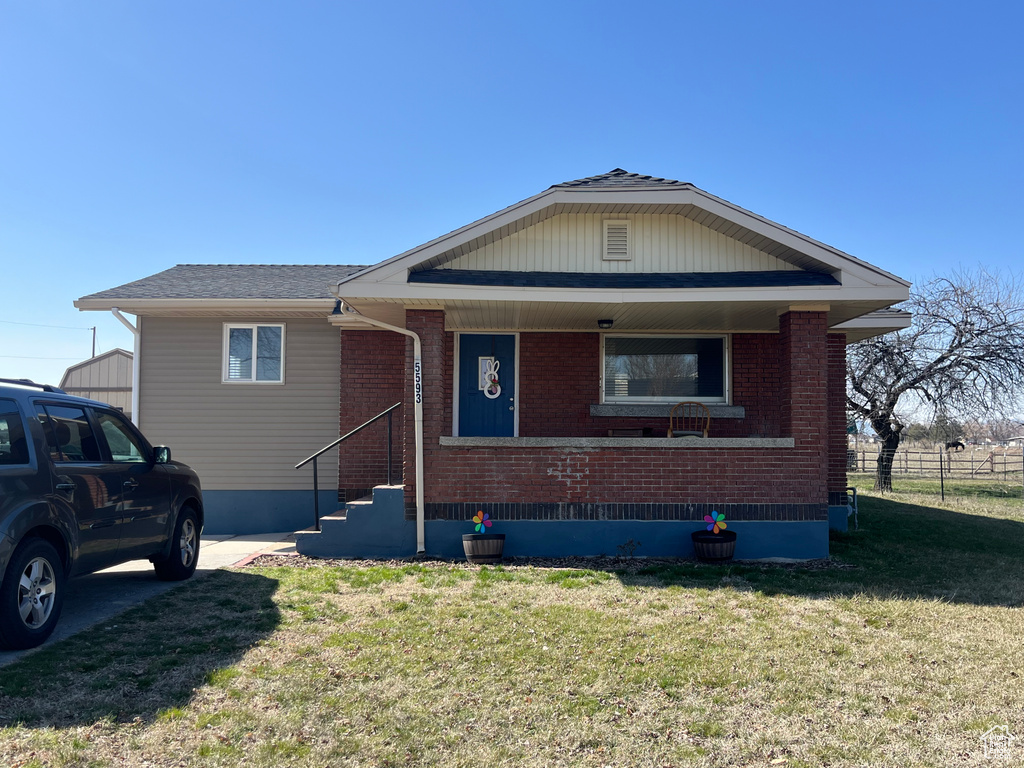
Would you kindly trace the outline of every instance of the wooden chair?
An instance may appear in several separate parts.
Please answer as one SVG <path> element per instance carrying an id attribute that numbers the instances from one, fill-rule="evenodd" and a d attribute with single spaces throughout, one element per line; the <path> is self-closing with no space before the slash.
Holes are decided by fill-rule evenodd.
<path id="1" fill-rule="evenodd" d="M 670 411 L 670 423 L 667 434 L 668 437 L 702 437 L 707 438 L 710 424 L 710 411 L 702 402 L 685 401 L 676 404 Z"/>

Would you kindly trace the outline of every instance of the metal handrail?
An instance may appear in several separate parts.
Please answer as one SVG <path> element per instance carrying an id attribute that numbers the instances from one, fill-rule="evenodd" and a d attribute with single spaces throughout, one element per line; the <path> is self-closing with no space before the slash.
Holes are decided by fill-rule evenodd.
<path id="1" fill-rule="evenodd" d="M 317 460 L 320 456 L 356 434 L 380 419 L 386 416 L 388 421 L 387 434 L 387 479 L 390 486 L 392 477 L 392 412 L 401 406 L 401 401 L 378 414 L 321 449 L 293 467 L 297 470 L 312 461 L 313 465 L 315 530 L 320 531 L 318 469 Z"/>

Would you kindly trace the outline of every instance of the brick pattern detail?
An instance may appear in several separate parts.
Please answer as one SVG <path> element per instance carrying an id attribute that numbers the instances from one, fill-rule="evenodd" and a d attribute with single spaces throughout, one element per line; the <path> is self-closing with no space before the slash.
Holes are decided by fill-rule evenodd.
<path id="1" fill-rule="evenodd" d="M 344 330 L 340 332 L 340 362 L 341 398 L 339 435 L 345 434 L 397 402 L 405 402 L 405 357 L 406 337 L 395 332 Z M 371 487 L 387 482 L 386 420 L 383 419 L 339 445 L 339 495 L 341 501 L 352 500 L 368 494 Z M 394 482 L 401 482 L 403 447 L 403 407 L 394 412 L 392 430 L 392 469 Z"/>
<path id="2" fill-rule="evenodd" d="M 495 503 L 476 502 L 426 504 L 425 517 L 430 520 L 452 520 L 469 521 L 479 510 L 489 514 L 492 519 L 501 521 L 518 520 L 646 520 L 701 521 L 714 510 L 726 514 L 726 521 L 820 521 L 828 519 L 827 505 L 821 504 L 735 504 L 625 503 L 596 503 L 582 504 L 560 503 Z"/>
<path id="3" fill-rule="evenodd" d="M 846 339 L 845 334 L 830 333 L 827 338 L 828 350 L 828 404 L 829 424 L 828 447 L 828 488 L 830 497 L 834 494 L 844 493 L 847 486 L 847 454 L 848 442 L 846 430 L 847 425 L 846 412 Z"/>
<path id="4" fill-rule="evenodd" d="M 829 491 L 828 496 L 828 506 L 843 506 L 849 503 L 850 498 L 844 489 L 842 492 Z"/>

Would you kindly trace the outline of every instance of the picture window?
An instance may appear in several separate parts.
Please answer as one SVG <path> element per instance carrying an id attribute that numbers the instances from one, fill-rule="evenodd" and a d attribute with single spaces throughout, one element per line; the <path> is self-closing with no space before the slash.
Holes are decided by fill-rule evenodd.
<path id="1" fill-rule="evenodd" d="M 619 336 L 605 335 L 603 347 L 604 402 L 659 402 L 672 403 L 689 400 L 717 403 L 727 402 L 727 336 Z"/>

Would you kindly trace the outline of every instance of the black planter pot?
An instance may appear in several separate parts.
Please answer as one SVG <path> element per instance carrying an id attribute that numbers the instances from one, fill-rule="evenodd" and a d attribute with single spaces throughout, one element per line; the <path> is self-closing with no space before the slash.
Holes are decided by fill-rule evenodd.
<path id="1" fill-rule="evenodd" d="M 693 543 L 696 556 L 700 562 L 711 563 L 719 563 L 728 562 L 733 558 L 737 536 L 735 531 L 723 531 L 717 534 L 707 530 L 700 530 L 690 533 Z"/>
<path id="2" fill-rule="evenodd" d="M 464 551 L 468 562 L 475 564 L 492 564 L 501 562 L 503 555 L 503 547 L 505 539 L 505 534 L 484 534 L 466 534 L 462 536 Z"/>

